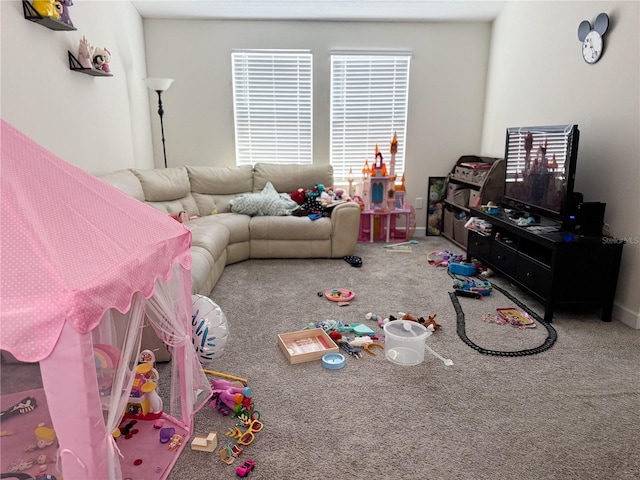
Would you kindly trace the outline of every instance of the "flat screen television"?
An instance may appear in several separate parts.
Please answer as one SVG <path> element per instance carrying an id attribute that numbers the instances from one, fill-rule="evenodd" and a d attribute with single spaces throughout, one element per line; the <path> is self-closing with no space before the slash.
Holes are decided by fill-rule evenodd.
<path id="1" fill-rule="evenodd" d="M 565 125 L 518 127 L 506 128 L 505 164 L 506 170 L 503 201 L 504 205 L 526 213 L 561 220 L 565 211 L 568 207 L 568 199 L 572 199 L 575 176 L 579 136 L 578 125 Z"/>

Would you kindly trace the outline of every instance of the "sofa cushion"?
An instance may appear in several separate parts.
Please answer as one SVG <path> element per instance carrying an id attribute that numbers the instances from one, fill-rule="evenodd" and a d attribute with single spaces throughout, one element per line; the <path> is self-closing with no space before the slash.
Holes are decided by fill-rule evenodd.
<path id="1" fill-rule="evenodd" d="M 322 184 L 326 186 L 333 186 L 333 167 L 329 164 L 297 165 L 284 165 L 265 163 L 256 163 L 254 166 L 254 172 L 253 191 L 256 192 L 262 191 L 269 181 L 278 192 L 290 193 L 299 188 L 310 190 L 317 184 Z"/>
<path id="2" fill-rule="evenodd" d="M 186 226 L 192 226 L 196 225 L 203 226 L 207 226 L 213 224 L 217 224 L 224 225 L 229 232 L 228 241 L 231 244 L 246 242 L 250 240 L 249 222 L 250 218 L 249 216 L 230 213 L 222 213 L 220 214 L 204 216 L 190 221 Z"/>
<path id="3" fill-rule="evenodd" d="M 99 176 L 99 178 L 140 201 L 145 201 L 143 190 L 139 180 L 130 170 L 119 170 L 114 172 Z"/>
<path id="4" fill-rule="evenodd" d="M 233 199 L 230 203 L 232 212 L 252 216 L 279 216 L 288 215 L 299 206 L 285 193 L 279 194 L 270 182 L 267 183 L 261 193 L 249 193 Z"/>
<path id="5" fill-rule="evenodd" d="M 215 262 L 219 259 L 229 243 L 229 231 L 225 226 L 220 223 L 209 221 L 212 217 L 202 217 L 199 222 L 192 221 L 185 224 L 187 228 L 191 231 L 192 237 L 192 247 L 200 247 L 208 251 L 212 256 Z"/>
<path id="6" fill-rule="evenodd" d="M 208 215 L 215 211 L 219 213 L 229 212 L 228 204 L 230 200 L 244 193 L 251 192 L 253 188 L 253 169 L 249 164 L 240 166 L 228 167 L 186 167 L 190 182 L 192 195 L 196 202 L 200 215 Z"/>
<path id="7" fill-rule="evenodd" d="M 189 177 L 185 168 L 168 168 L 164 169 L 149 169 L 145 170 L 131 169 L 140 182 L 144 195 L 144 200 L 152 206 L 164 212 L 174 214 L 184 210 L 191 216 L 199 214 L 195 201 L 191 195 Z"/>
<path id="8" fill-rule="evenodd" d="M 307 217 L 285 216 L 261 216 L 252 218 L 250 223 L 251 237 L 252 240 L 326 240 L 331 238 L 332 228 L 331 218 L 321 218 L 316 220 L 312 220 Z"/>
<path id="9" fill-rule="evenodd" d="M 164 169 L 146 169 L 148 170 L 133 169 L 132 171 L 140 181 L 144 192 L 146 201 L 155 202 L 180 199 L 190 193 L 190 188 L 189 177 L 185 168 L 168 168 Z"/>

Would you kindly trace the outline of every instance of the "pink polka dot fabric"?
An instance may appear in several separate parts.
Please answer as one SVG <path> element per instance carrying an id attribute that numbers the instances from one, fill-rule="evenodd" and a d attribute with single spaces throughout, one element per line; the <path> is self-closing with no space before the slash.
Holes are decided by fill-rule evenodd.
<path id="1" fill-rule="evenodd" d="M 133 294 L 140 291 L 147 299 L 153 294 L 156 278 L 169 279 L 175 262 L 190 270 L 191 260 L 189 252 L 191 234 L 183 225 L 50 153 L 1 119 L 1 154 L 0 161 L 1 193 L 0 238 L 0 348 L 9 351 L 20 360 L 35 362 L 47 357 L 54 347 L 66 321 L 78 332 L 85 333 L 97 326 L 107 308 L 116 308 L 122 312 L 128 311 Z"/>

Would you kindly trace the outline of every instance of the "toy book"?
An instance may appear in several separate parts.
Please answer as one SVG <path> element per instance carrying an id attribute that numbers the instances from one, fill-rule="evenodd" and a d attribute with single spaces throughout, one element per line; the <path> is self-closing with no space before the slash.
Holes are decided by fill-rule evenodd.
<path id="1" fill-rule="evenodd" d="M 512 325 L 527 328 L 532 328 L 536 327 L 536 324 L 532 318 L 526 313 L 516 308 L 498 308 L 497 311 L 501 318 Z"/>

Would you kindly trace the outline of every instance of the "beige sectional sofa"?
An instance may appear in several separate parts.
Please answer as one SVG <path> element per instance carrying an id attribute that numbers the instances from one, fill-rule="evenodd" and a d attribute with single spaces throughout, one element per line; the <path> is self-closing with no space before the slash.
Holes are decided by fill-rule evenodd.
<path id="1" fill-rule="evenodd" d="M 299 188 L 310 190 L 317 184 L 333 186 L 333 171 L 331 165 L 282 165 L 259 163 L 254 166 L 218 167 L 188 167 L 143 170 L 137 169 L 119 170 L 99 177 L 132 196 L 167 214 L 177 214 L 183 210 L 193 219 L 185 223 L 192 233 L 191 251 L 193 263 L 191 272 L 193 293 L 209 295 L 227 265 L 252 258 L 339 258 L 353 254 L 358 236 L 360 213 L 358 204 L 351 202 L 336 205 L 330 216 L 312 220 L 307 216 L 279 215 L 253 216 L 231 212 L 230 201 L 246 194 L 262 192 L 269 181 L 279 193 L 290 193 Z"/>

